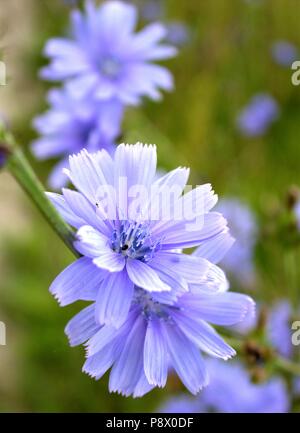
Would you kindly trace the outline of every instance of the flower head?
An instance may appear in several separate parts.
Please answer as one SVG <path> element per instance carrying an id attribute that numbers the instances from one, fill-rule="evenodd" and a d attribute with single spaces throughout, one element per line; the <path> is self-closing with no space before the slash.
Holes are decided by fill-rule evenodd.
<path id="1" fill-rule="evenodd" d="M 226 221 L 221 214 L 210 211 L 218 199 L 209 185 L 202 185 L 186 194 L 181 195 L 188 179 L 189 169 L 179 168 L 156 180 L 156 146 L 135 145 L 118 145 L 113 158 L 103 150 L 91 155 L 85 150 L 78 154 L 71 156 L 69 162 L 69 170 L 64 170 L 78 191 L 63 188 L 63 195 L 48 193 L 50 198 L 69 223 L 78 229 L 74 246 L 83 256 L 52 283 L 51 290 L 58 298 L 62 304 L 68 303 L 70 293 L 66 289 L 74 275 L 78 274 L 78 280 L 84 269 L 98 275 L 99 298 L 97 302 L 97 310 L 101 324 L 121 325 L 126 318 L 133 295 L 134 284 L 149 292 L 170 292 L 168 296 L 176 297 L 177 293 L 187 292 L 189 284 L 201 281 L 206 275 L 211 266 L 210 262 L 202 257 L 190 256 L 177 250 L 197 246 L 227 231 Z M 170 197 L 170 192 L 175 194 L 168 208 L 164 208 Z M 80 299 L 81 293 L 74 290 L 73 300 Z M 140 201 L 135 198 L 136 192 L 140 193 Z M 95 281 L 88 281 L 87 286 L 94 285 Z M 226 245 L 231 246 L 232 241 L 230 237 Z"/>
<path id="2" fill-rule="evenodd" d="M 218 199 L 209 185 L 202 185 L 182 195 L 188 176 L 188 169 L 180 168 L 156 179 L 156 147 L 137 145 L 119 145 L 112 159 L 104 150 L 91 154 L 84 150 L 80 154 L 70 157 L 68 176 L 78 191 L 63 189 L 63 195 L 48 193 L 51 200 L 69 224 L 78 229 L 74 246 L 83 256 L 61 273 L 52 284 L 50 289 L 63 306 L 78 300 L 91 300 L 92 304 L 72 319 L 66 330 L 72 345 L 88 342 L 88 357 L 84 370 L 94 377 L 99 378 L 112 366 L 110 389 L 128 395 L 141 396 L 155 386 L 165 386 L 169 367 L 173 367 L 189 390 L 195 394 L 208 382 L 207 373 L 199 349 L 215 356 L 226 359 L 234 355 L 234 350 L 223 341 L 208 323 L 229 326 L 243 320 L 254 302 L 247 296 L 228 292 L 228 285 L 225 275 L 216 264 L 234 242 L 228 232 L 226 221 L 221 214 L 210 211 Z M 199 246 L 193 255 L 184 254 L 183 249 Z M 137 185 L 142 196 L 137 200 Z M 169 202 L 170 187 L 173 199 Z"/>
<path id="3" fill-rule="evenodd" d="M 209 378 L 201 352 L 226 360 L 235 355 L 235 351 L 220 337 L 210 324 L 228 326 L 241 321 L 253 307 L 253 301 L 247 296 L 225 291 L 226 283 L 223 275 L 218 268 L 212 267 L 203 280 L 197 284 L 193 284 L 190 292 L 179 295 L 176 301 L 172 302 L 159 293 L 150 293 L 136 286 L 130 310 L 126 320 L 120 328 L 109 325 L 101 326 L 97 322 L 96 304 L 92 304 L 72 319 L 66 327 L 66 332 L 72 346 L 85 343 L 87 347 L 87 358 L 82 371 L 99 380 L 106 371 L 112 367 L 110 375 L 109 388 L 111 392 L 117 392 L 127 396 L 141 397 L 155 387 L 165 387 L 169 370 L 174 369 L 190 393 L 195 394 L 208 384 Z M 228 233 L 221 236 L 224 244 Z"/>
<path id="4" fill-rule="evenodd" d="M 50 178 L 49 182 L 52 187 L 56 189 L 62 187 L 67 182 L 67 177 L 63 174 L 62 169 L 68 166 L 68 156 L 85 148 L 92 152 L 103 148 L 111 153 L 114 148 L 114 142 L 120 133 L 120 126 L 123 114 L 123 107 L 117 100 L 105 101 L 96 101 L 91 98 L 85 98 L 80 101 L 74 100 L 66 89 L 54 89 L 49 92 L 48 99 L 50 106 L 50 110 L 44 114 L 35 118 L 34 123 L 35 128 L 42 136 L 33 143 L 32 148 L 35 155 L 40 159 L 44 159 L 56 157 L 62 157 L 62 159 L 54 169 Z"/>
<path id="5" fill-rule="evenodd" d="M 272 123 L 279 117 L 279 108 L 277 103 L 274 98 L 267 94 L 261 93 L 263 94 L 258 94 L 253 97 L 250 102 L 242 111 L 239 115 L 237 119 L 237 124 L 238 128 L 245 136 L 254 137 L 260 136 L 264 134 Z"/>
<path id="6" fill-rule="evenodd" d="M 150 25 L 138 33 L 133 33 L 137 22 L 137 10 L 134 6 L 117 1 L 110 1 L 96 7 L 92 1 L 86 1 L 85 14 L 77 10 L 72 12 L 72 39 L 52 39 L 46 44 L 45 53 L 51 60 L 51 64 L 42 70 L 42 77 L 51 80 L 67 80 L 66 84 L 70 92 L 77 97 L 93 94 L 96 99 L 103 100 L 116 98 L 125 104 L 137 104 L 144 95 L 154 99 L 160 99 L 159 89 L 171 90 L 173 85 L 172 78 L 168 70 L 158 65 L 153 64 L 152 61 L 165 59 L 174 56 L 176 52 L 174 48 L 160 43 L 167 33 L 163 25 L 157 23 Z"/>

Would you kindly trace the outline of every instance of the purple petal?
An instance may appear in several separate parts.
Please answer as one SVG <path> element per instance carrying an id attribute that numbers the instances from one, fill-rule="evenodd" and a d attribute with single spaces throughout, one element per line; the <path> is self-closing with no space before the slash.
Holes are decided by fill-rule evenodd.
<path id="1" fill-rule="evenodd" d="M 89 258 L 82 257 L 66 268 L 63 272 L 58 275 L 51 285 L 49 290 L 53 294 L 60 304 L 62 306 L 68 305 L 78 300 L 96 300 L 100 284 L 107 274 L 107 272 L 96 267 Z"/>
<path id="2" fill-rule="evenodd" d="M 62 195 L 50 192 L 46 192 L 47 197 L 49 198 L 56 209 L 61 215 L 67 223 L 76 228 L 78 228 L 86 224 L 85 221 L 73 212 L 63 196 Z"/>
<path id="3" fill-rule="evenodd" d="M 197 315 L 200 318 L 214 324 L 219 325 L 230 326 L 242 321 L 250 311 L 254 309 L 255 304 L 251 298 L 245 295 L 236 293 L 224 292 L 226 293 L 220 293 L 209 295 L 204 294 L 192 295 L 187 294 L 181 299 L 182 305 L 186 308 L 190 308 L 190 312 Z"/>
<path id="4" fill-rule="evenodd" d="M 96 203 L 94 208 L 85 197 L 79 192 L 67 189 L 63 189 L 63 195 L 72 212 L 80 218 L 85 221 L 84 225 L 88 225 L 96 228 L 103 234 L 109 237 L 111 234 L 110 226 L 108 221 L 104 221 L 97 215 L 96 210 Z"/>
<path id="5" fill-rule="evenodd" d="M 166 383 L 167 379 L 168 369 L 168 355 L 167 348 L 165 344 L 164 337 L 161 327 L 162 326 L 158 320 L 149 321 L 146 333 L 144 349 L 144 368 L 145 374 L 150 384 L 155 385 L 160 387 L 164 387 Z"/>
<path id="6" fill-rule="evenodd" d="M 143 350 L 146 328 L 145 321 L 140 315 L 136 320 L 125 341 L 120 356 L 115 363 L 110 374 L 109 387 L 110 392 L 118 392 L 125 396 L 128 396 L 133 393 L 143 373 Z"/>
<path id="7" fill-rule="evenodd" d="M 102 283 L 100 287 L 96 303 L 96 310 L 95 312 L 97 321 L 101 324 L 111 325 L 117 328 L 121 326 L 125 321 L 127 317 L 132 300 L 134 285 L 129 279 L 126 270 L 122 272 L 117 272 L 109 275 Z"/>
<path id="8" fill-rule="evenodd" d="M 165 273 L 174 271 L 182 278 L 186 281 L 190 283 L 196 283 L 201 281 L 204 277 L 208 271 L 211 265 L 208 261 L 199 257 L 183 254 L 172 252 L 166 252 L 162 251 L 157 253 L 151 262 L 151 266 L 157 267 L 157 268 L 161 266 L 161 269 L 167 271 Z"/>
<path id="9" fill-rule="evenodd" d="M 98 258 L 93 259 L 93 263 L 98 267 L 102 269 L 104 269 L 110 272 L 119 272 L 123 270 L 125 266 L 125 257 L 120 254 L 115 252 L 109 248 L 108 247 L 104 250 L 103 248 L 101 256 L 97 257 Z"/>
<path id="10" fill-rule="evenodd" d="M 230 358 L 236 354 L 236 353 L 217 333 L 212 327 L 200 319 L 195 320 L 194 316 L 190 317 L 188 312 L 184 313 L 178 312 L 176 310 L 172 312 L 172 316 L 176 322 L 178 326 L 187 337 L 196 345 L 202 350 L 208 354 L 226 360 Z"/>
<path id="11" fill-rule="evenodd" d="M 84 309 L 70 320 L 65 329 L 65 332 L 69 339 L 70 345 L 73 347 L 84 343 L 96 333 L 99 331 L 100 327 L 95 321 L 95 304 L 93 304 Z"/>
<path id="12" fill-rule="evenodd" d="M 223 258 L 234 243 L 235 241 L 233 237 L 230 234 L 228 230 L 224 230 L 224 231 L 213 238 L 208 240 L 198 247 L 194 254 L 196 256 L 205 258 L 213 263 L 219 263 Z"/>
<path id="13" fill-rule="evenodd" d="M 178 375 L 189 391 L 193 394 L 197 394 L 202 388 L 208 384 L 208 377 L 204 362 L 197 347 L 187 339 L 187 337 L 175 326 L 167 326 L 165 334 L 166 341 L 168 348 L 171 362 Z"/>
<path id="14" fill-rule="evenodd" d="M 128 275 L 131 280 L 135 285 L 144 289 L 151 292 L 154 291 L 169 291 L 172 289 L 162 281 L 158 276 L 157 272 L 148 265 L 141 261 L 132 259 L 128 259 L 126 267 L 127 269 Z"/>
<path id="15" fill-rule="evenodd" d="M 98 231 L 92 227 L 87 225 L 83 225 L 77 232 L 76 235 L 77 241 L 74 242 L 74 247 L 83 255 L 93 258 L 100 256 L 102 254 L 103 250 L 107 248 L 108 244 L 108 239 Z"/>

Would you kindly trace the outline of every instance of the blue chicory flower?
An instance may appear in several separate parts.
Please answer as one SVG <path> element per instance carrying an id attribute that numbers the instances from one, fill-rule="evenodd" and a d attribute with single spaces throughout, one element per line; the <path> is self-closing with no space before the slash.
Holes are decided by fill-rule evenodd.
<path id="1" fill-rule="evenodd" d="M 179 412 L 202 413 L 206 412 L 237 413 L 284 413 L 288 411 L 290 406 L 287 390 L 283 380 L 277 377 L 270 379 L 265 382 L 257 384 L 251 382 L 248 371 L 239 363 L 235 362 L 222 363 L 217 360 L 208 360 L 207 363 L 210 376 L 210 385 L 202 391 L 200 395 L 196 398 L 191 398 L 187 396 L 181 396 L 170 399 L 161 409 L 162 412 Z"/>
<path id="2" fill-rule="evenodd" d="M 295 60 L 297 60 L 298 54 L 298 50 L 296 46 L 292 44 L 287 41 L 281 40 L 283 41 L 277 41 L 272 45 L 271 49 L 271 53 L 274 60 L 274 61 L 280 65 L 290 67 Z"/>
<path id="3" fill-rule="evenodd" d="M 41 74 L 43 78 L 51 80 L 65 80 L 68 88 L 72 95 L 79 98 L 85 95 L 91 95 L 100 100 L 116 98 L 125 104 L 138 104 L 144 95 L 157 101 L 161 96 L 159 89 L 171 90 L 173 86 L 173 78 L 167 69 L 151 62 L 158 60 L 162 60 L 172 57 L 176 54 L 175 48 L 161 43 L 167 32 L 166 28 L 158 23 L 151 24 L 138 33 L 134 33 L 137 20 L 137 10 L 135 6 L 117 1 L 110 1 L 96 7 L 93 1 L 87 1 L 84 14 L 78 10 L 72 11 L 72 39 L 66 39 L 58 38 L 49 40 L 45 48 L 45 53 L 51 60 L 50 65 L 42 69 Z"/>
<path id="4" fill-rule="evenodd" d="M 247 296 L 229 292 L 226 276 L 216 264 L 234 242 L 228 232 L 226 221 L 221 214 L 210 211 L 218 199 L 209 185 L 202 185 L 183 195 L 189 172 L 186 168 L 178 168 L 156 180 L 156 147 L 138 144 L 117 146 L 113 159 L 103 150 L 91 155 L 86 150 L 70 157 L 68 176 L 78 191 L 63 189 L 63 195 L 48 193 L 49 197 L 68 223 L 78 230 L 74 246 L 83 256 L 62 272 L 51 285 L 50 290 L 63 306 L 79 300 L 94 301 L 91 305 L 82 311 L 67 325 L 66 332 L 72 345 L 87 343 L 88 351 L 84 371 L 98 379 L 111 367 L 110 390 L 127 395 L 141 396 L 156 386 L 165 386 L 169 367 L 173 367 L 187 388 L 193 393 L 197 393 L 208 381 L 205 365 L 199 350 L 227 360 L 235 353 L 207 322 L 219 325 L 230 326 L 243 320 L 253 306 L 253 301 Z M 159 207 L 156 199 L 175 186 L 177 187 L 171 206 L 172 217 L 161 218 L 162 212 L 157 212 L 158 217 L 149 219 L 146 210 Z M 138 212 L 128 215 L 128 211 L 135 202 L 130 193 L 136 185 L 142 186 L 150 195 L 138 205 Z M 105 207 L 103 195 L 99 195 L 99 189 L 109 190 L 111 218 Z M 193 255 L 186 254 L 180 250 L 200 245 Z M 185 209 L 184 216 L 175 220 L 174 215 L 179 215 L 178 209 Z M 201 207 L 196 206 L 197 201 L 201 201 Z"/>
<path id="5" fill-rule="evenodd" d="M 237 126 L 241 133 L 249 137 L 255 137 L 263 135 L 274 121 L 278 119 L 279 115 L 279 108 L 278 104 L 273 97 L 265 93 L 261 93 L 254 96 L 251 100 L 249 104 L 242 110 L 237 119 Z"/>
<path id="6" fill-rule="evenodd" d="M 231 231 L 236 241 L 228 253 L 222 261 L 222 265 L 226 271 L 232 275 L 236 279 L 239 284 L 243 284 L 245 286 L 252 286 L 255 279 L 255 273 L 253 261 L 254 257 L 254 249 L 257 238 L 257 226 L 253 212 L 251 210 L 246 204 L 235 198 L 228 198 L 220 200 L 217 208 L 219 212 L 223 214 L 229 223 Z"/>
<path id="7" fill-rule="evenodd" d="M 35 129 L 43 136 L 34 141 L 32 148 L 33 152 L 37 158 L 42 159 L 54 158 L 58 157 L 62 158 L 53 171 L 49 179 L 49 183 L 52 188 L 56 189 L 60 188 L 66 184 L 67 178 L 63 173 L 62 169 L 68 166 L 68 156 L 86 147 L 91 153 L 103 148 L 111 153 L 114 149 L 114 144 L 116 139 L 120 134 L 120 127 L 123 115 L 123 107 L 118 100 L 102 101 L 97 101 L 90 98 L 85 98 L 80 101 L 74 100 L 66 89 L 62 89 L 54 89 L 49 92 L 48 99 L 50 106 L 50 110 L 44 114 L 35 118 L 34 123 Z"/>

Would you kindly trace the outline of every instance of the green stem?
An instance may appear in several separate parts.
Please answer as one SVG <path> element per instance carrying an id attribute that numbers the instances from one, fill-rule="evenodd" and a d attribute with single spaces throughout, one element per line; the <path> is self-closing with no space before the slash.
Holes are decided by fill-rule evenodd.
<path id="1" fill-rule="evenodd" d="M 16 143 L 12 135 L 1 128 L 0 135 L 0 139 L 2 152 L 5 152 L 7 156 L 6 166 L 8 170 L 15 178 L 22 188 L 27 194 L 43 215 L 54 230 L 72 252 L 74 254 L 79 257 L 78 252 L 73 248 L 74 237 L 74 233 L 70 226 L 66 223 L 56 210 L 45 194 L 43 186 L 36 176 L 22 151 Z"/>
<path id="2" fill-rule="evenodd" d="M 298 364 L 287 359 L 279 356 L 277 356 L 275 360 L 275 364 L 277 367 L 279 369 L 294 375 L 299 376 L 300 376 L 300 364 Z"/>

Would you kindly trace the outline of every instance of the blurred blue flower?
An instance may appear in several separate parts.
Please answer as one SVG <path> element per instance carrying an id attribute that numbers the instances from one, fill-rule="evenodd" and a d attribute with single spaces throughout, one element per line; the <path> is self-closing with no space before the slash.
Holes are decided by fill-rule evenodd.
<path id="1" fill-rule="evenodd" d="M 219 212 L 223 214 L 229 223 L 231 231 L 236 241 L 228 253 L 222 261 L 222 265 L 240 284 L 247 285 L 253 285 L 255 278 L 255 271 L 253 262 L 254 250 L 257 238 L 257 226 L 254 215 L 248 206 L 237 199 L 233 198 L 228 198 L 219 201 L 217 208 Z"/>
<path id="2" fill-rule="evenodd" d="M 80 98 L 84 95 L 91 95 L 100 100 L 118 98 L 123 104 L 138 104 L 143 96 L 158 100 L 161 96 L 159 89 L 171 90 L 173 86 L 172 76 L 166 68 L 152 63 L 153 60 L 162 60 L 176 55 L 176 48 L 159 43 L 166 35 L 167 30 L 163 25 L 156 23 L 150 25 L 138 33 L 133 33 L 137 20 L 137 10 L 134 6 L 117 1 L 108 1 L 96 8 L 93 1 L 86 1 L 85 14 L 78 10 L 72 11 L 72 31 L 73 39 L 67 39 L 57 38 L 49 40 L 45 49 L 45 53 L 51 60 L 50 65 L 42 69 L 41 74 L 43 78 L 51 80 L 66 80 L 66 85 L 73 96 Z"/>
<path id="3" fill-rule="evenodd" d="M 62 159 L 55 167 L 49 179 L 49 183 L 51 187 L 57 189 L 65 185 L 67 181 L 67 177 L 63 172 L 63 168 L 68 167 L 68 156 L 85 148 L 92 152 L 104 148 L 111 153 L 114 148 L 115 139 L 119 136 L 123 113 L 123 106 L 118 100 L 102 101 L 96 101 L 91 98 L 85 98 L 80 101 L 74 100 L 66 89 L 54 89 L 49 92 L 48 97 L 48 101 L 50 105 L 50 110 L 44 114 L 34 119 L 34 124 L 35 128 L 42 136 L 33 143 L 32 148 L 33 152 L 37 158 L 44 159 L 62 157 Z"/>
<path id="4" fill-rule="evenodd" d="M 201 413 L 205 412 L 205 409 L 199 400 L 199 398 L 192 397 L 185 394 L 178 395 L 171 397 L 159 408 L 158 412 L 163 413 Z"/>
<path id="5" fill-rule="evenodd" d="M 265 93 L 261 93 L 254 96 L 251 100 L 249 104 L 242 110 L 237 119 L 237 127 L 245 136 L 254 137 L 260 136 L 264 134 L 268 129 L 273 122 L 278 119 L 279 115 L 279 107 L 277 103 L 273 97 Z"/>
<path id="6" fill-rule="evenodd" d="M 289 411 L 289 400 L 287 390 L 285 386 L 284 381 L 279 378 L 273 378 L 264 383 L 256 384 L 251 382 L 248 372 L 242 365 L 236 362 L 221 363 L 219 360 L 208 360 L 207 362 L 210 379 L 210 383 L 208 387 L 203 390 L 199 396 L 195 399 L 181 397 L 172 399 L 164 405 L 161 412 L 200 412 L 243 413 L 283 413 Z"/>
<path id="7" fill-rule="evenodd" d="M 67 222 L 78 230 L 74 246 L 83 256 L 62 272 L 51 285 L 50 290 L 63 306 L 79 300 L 95 301 L 92 305 L 81 312 L 70 322 L 66 329 L 71 345 L 83 344 L 87 341 L 88 357 L 83 370 L 98 379 L 113 365 L 110 377 L 110 390 L 127 395 L 141 396 L 156 386 L 165 386 L 170 363 L 191 393 L 197 393 L 207 382 L 205 365 L 198 349 L 226 360 L 235 354 L 234 350 L 224 342 L 208 323 L 229 326 L 243 320 L 253 306 L 253 301 L 248 296 L 228 292 L 228 283 L 224 274 L 216 264 L 232 245 L 233 240 L 228 232 L 226 220 L 218 213 L 210 211 L 218 199 L 209 185 L 203 185 L 181 196 L 188 178 L 189 170 L 181 167 L 156 180 L 156 147 L 138 144 L 118 146 L 112 159 L 104 150 L 92 155 L 85 151 L 70 157 L 68 176 L 78 191 L 63 189 L 63 195 L 48 193 L 49 197 Z M 175 186 L 178 192 L 172 205 L 173 212 L 168 219 L 161 219 L 159 211 L 157 219 L 148 218 L 146 209 L 160 206 L 156 199 Z M 135 217 L 127 215 L 134 201 L 130 193 L 131 188 L 139 185 L 150 193 Z M 104 201 L 99 195 L 103 188 L 109 192 L 113 217 L 105 210 Z M 184 254 L 181 249 L 201 245 L 193 255 Z M 174 219 L 178 209 L 185 209 L 184 216 Z M 201 208 L 196 206 L 197 201 L 201 201 Z M 126 179 L 126 188 L 120 181 Z M 187 227 L 193 222 L 193 230 Z"/>
<path id="8" fill-rule="evenodd" d="M 174 21 L 167 24 L 167 30 L 166 41 L 174 45 L 179 47 L 183 46 L 188 43 L 191 37 L 191 33 L 189 28 L 188 27 L 188 26 L 181 22 L 177 21 Z"/>
<path id="9" fill-rule="evenodd" d="M 292 63 L 296 60 L 297 60 L 298 54 L 298 50 L 296 46 L 286 41 L 278 41 L 274 43 L 273 44 L 271 48 L 271 53 L 274 60 L 274 61 L 280 65 L 290 67 Z"/>
<path id="10" fill-rule="evenodd" d="M 291 306 L 289 302 L 284 300 L 277 303 L 272 309 L 269 316 L 267 325 L 267 329 L 268 337 L 273 347 L 283 356 L 288 358 L 292 356 L 293 352 L 293 348 L 291 338 L 291 324 L 292 310 Z"/>

